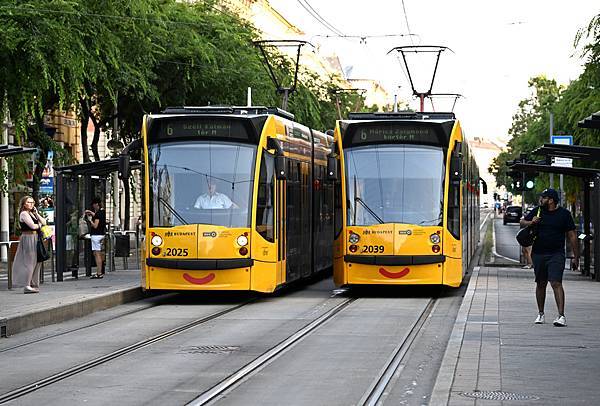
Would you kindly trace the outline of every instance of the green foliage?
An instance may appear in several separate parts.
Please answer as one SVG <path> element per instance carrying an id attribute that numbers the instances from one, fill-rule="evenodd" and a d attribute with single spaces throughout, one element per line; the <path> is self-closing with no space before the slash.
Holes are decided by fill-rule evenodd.
<path id="1" fill-rule="evenodd" d="M 0 121 L 7 108 L 16 125 L 18 143 L 36 145 L 41 152 L 39 165 L 43 167 L 47 151 L 54 150 L 59 161 L 66 163 L 71 161 L 43 131 L 43 116 L 46 111 L 75 109 L 83 120 L 91 119 L 97 131 L 91 144 L 96 159 L 103 159 L 97 155 L 97 136 L 102 129 L 114 137 L 117 131 L 126 143 L 139 136 L 143 114 L 157 112 L 168 106 L 220 104 L 245 105 L 247 87 L 252 87 L 254 105 L 280 105 L 280 99 L 265 68 L 261 53 L 252 43 L 260 37 L 255 28 L 212 1 L 184 2 L 173 0 L 32 0 L 5 0 L 0 3 L 0 87 Z M 321 78 L 302 69 L 297 90 L 290 98 L 289 108 L 299 121 L 318 129 L 330 129 L 338 117 L 337 101 L 342 117 L 357 107 L 362 108 L 362 97 L 355 94 L 335 94 L 333 90 L 340 87 L 338 78 Z M 292 83 L 291 60 L 274 50 L 269 54 L 285 84 Z M 119 124 L 119 129 L 113 128 L 116 117 Z M 116 104 L 119 116 L 113 116 Z"/>
<path id="2" fill-rule="evenodd" d="M 600 110 L 600 15 L 596 15 L 591 21 L 587 28 L 579 31 L 575 39 L 575 45 L 580 51 L 580 56 L 585 59 L 584 70 L 580 77 L 565 87 L 557 85 L 555 81 L 541 76 L 533 78 L 529 81 L 529 86 L 532 91 L 532 96 L 519 102 L 517 113 L 513 117 L 513 123 L 509 133 L 512 137 L 508 144 L 507 149 L 496 157 L 488 170 L 495 175 L 497 184 L 509 187 L 511 178 L 507 176 L 506 161 L 518 158 L 521 153 L 527 154 L 530 159 L 536 158 L 529 153 L 549 140 L 549 115 L 552 111 L 554 118 L 554 134 L 573 134 L 576 145 L 600 146 L 599 136 L 600 131 L 580 128 L 576 124 L 584 118 Z M 573 200 L 581 185 L 581 180 L 565 177 L 565 186 L 568 199 Z M 548 174 L 538 176 L 535 187 L 538 191 L 548 186 Z M 575 166 L 590 166 L 590 163 L 575 161 Z"/>

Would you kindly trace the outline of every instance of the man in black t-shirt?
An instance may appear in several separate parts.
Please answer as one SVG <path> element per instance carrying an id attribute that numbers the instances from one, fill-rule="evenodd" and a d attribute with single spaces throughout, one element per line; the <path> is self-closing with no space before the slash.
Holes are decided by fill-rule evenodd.
<path id="1" fill-rule="evenodd" d="M 89 210 L 85 210 L 85 215 L 92 216 L 90 221 L 91 229 L 91 233 L 90 231 L 92 249 L 97 267 L 96 274 L 92 275 L 92 279 L 99 279 L 103 278 L 104 272 L 103 264 L 104 260 L 103 242 L 104 240 L 106 229 L 106 215 L 105 211 L 101 206 L 101 199 L 95 196 L 92 200 L 92 207 L 93 211 Z"/>
<path id="2" fill-rule="evenodd" d="M 564 313 L 565 296 L 562 281 L 565 264 L 565 234 L 568 238 L 574 254 L 572 265 L 573 271 L 579 267 L 579 254 L 576 228 L 571 214 L 567 209 L 558 206 L 559 198 L 557 191 L 553 189 L 546 189 L 541 193 L 540 205 L 527 214 L 520 222 L 523 227 L 533 224 L 537 225 L 538 233 L 532 248 L 532 258 L 535 272 L 536 290 L 536 297 L 539 313 L 534 323 L 539 324 L 544 323 L 544 309 L 547 284 L 549 280 L 553 290 L 558 310 L 558 315 L 553 324 L 558 327 L 566 326 L 566 319 Z"/>

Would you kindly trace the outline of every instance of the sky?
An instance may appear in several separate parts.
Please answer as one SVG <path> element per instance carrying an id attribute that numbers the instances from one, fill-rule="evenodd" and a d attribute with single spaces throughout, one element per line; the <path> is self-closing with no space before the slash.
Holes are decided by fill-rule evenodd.
<path id="1" fill-rule="evenodd" d="M 448 47 L 453 51 L 444 51 L 441 55 L 432 93 L 458 93 L 465 96 L 458 101 L 454 110 L 469 138 L 477 137 L 505 141 L 520 100 L 530 97 L 528 79 L 538 75 L 544 75 L 562 84 L 567 84 L 579 76 L 584 62 L 576 52 L 573 43 L 578 30 L 587 26 L 594 15 L 600 13 L 600 2 L 596 0 L 519 0 L 488 1 L 466 0 L 404 0 L 405 16 L 402 0 L 302 0 L 310 5 L 328 22 L 345 35 L 370 36 L 412 33 L 416 35 L 366 39 L 366 44 L 357 39 L 323 37 L 334 34 L 307 13 L 299 0 L 269 0 L 270 4 L 286 18 L 306 33 L 306 39 L 326 53 L 332 52 L 338 55 L 344 67 L 352 66 L 351 78 L 369 78 L 381 81 L 391 94 L 397 93 L 401 99 L 409 101 L 409 108 L 418 109 L 420 104 L 412 96 L 410 83 L 396 52 L 386 55 L 393 47 L 412 45 L 435 45 Z M 413 55 L 409 67 L 417 91 L 428 90 L 431 78 L 432 60 L 426 60 L 434 54 Z M 452 100 L 436 99 L 436 111 L 451 108 Z M 426 102 L 426 110 L 431 110 L 431 104 Z"/>

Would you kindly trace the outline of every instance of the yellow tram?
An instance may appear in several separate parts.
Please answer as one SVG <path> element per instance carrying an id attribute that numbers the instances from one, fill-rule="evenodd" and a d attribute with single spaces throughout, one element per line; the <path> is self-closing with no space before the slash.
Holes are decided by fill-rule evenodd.
<path id="1" fill-rule="evenodd" d="M 332 147 L 333 137 L 311 129 L 294 121 L 293 115 L 277 108 L 255 107 L 183 107 L 166 109 L 163 113 L 147 115 L 144 119 L 142 133 L 144 166 L 145 226 L 144 260 L 141 283 L 145 289 L 178 290 L 245 290 L 272 292 L 283 285 L 307 277 L 332 266 L 333 205 L 333 183 L 326 182 L 327 156 Z"/>
<path id="2" fill-rule="evenodd" d="M 459 122 L 452 113 L 397 112 L 393 113 L 354 113 L 346 120 L 338 121 L 334 132 L 335 144 L 334 152 L 338 157 L 339 167 L 330 171 L 341 175 L 336 183 L 336 212 L 334 254 L 334 280 L 336 285 L 377 284 L 387 285 L 420 284 L 459 286 L 479 241 L 479 178 L 478 169 L 465 139 Z"/>

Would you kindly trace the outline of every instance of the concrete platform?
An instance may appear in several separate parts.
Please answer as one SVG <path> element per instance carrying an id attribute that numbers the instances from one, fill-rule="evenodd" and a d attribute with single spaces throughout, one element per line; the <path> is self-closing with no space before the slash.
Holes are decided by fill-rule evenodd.
<path id="1" fill-rule="evenodd" d="M 551 324 L 557 313 L 552 290 L 548 287 L 545 311 L 547 323 L 540 325 L 533 324 L 537 311 L 532 270 L 495 267 L 476 267 L 469 283 L 468 289 L 462 304 L 439 372 L 431 399 L 430 405 L 526 405 L 585 405 L 598 404 L 597 378 L 600 374 L 600 284 L 569 270 L 565 270 L 564 285 L 566 300 L 565 312 L 568 327 L 556 327 Z"/>
<path id="2" fill-rule="evenodd" d="M 23 288 L 14 288 L 8 291 L 6 280 L 0 281 L 0 337 L 4 337 L 35 328 L 51 324 L 58 323 L 139 299 L 143 298 L 143 292 L 140 286 L 140 270 L 120 270 L 107 273 L 103 279 L 92 279 L 81 275 L 79 279 L 69 278 L 62 282 L 49 282 L 46 276 L 46 282 L 40 285 L 40 293 L 32 294 L 23 294 Z"/>

